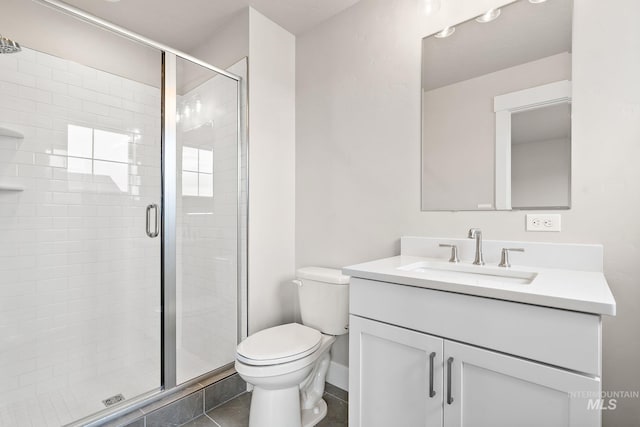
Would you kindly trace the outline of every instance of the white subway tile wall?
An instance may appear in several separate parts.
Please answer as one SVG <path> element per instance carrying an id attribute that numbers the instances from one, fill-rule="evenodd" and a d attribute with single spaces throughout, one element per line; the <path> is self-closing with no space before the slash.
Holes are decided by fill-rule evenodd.
<path id="1" fill-rule="evenodd" d="M 160 89 L 25 48 L 19 54 L 0 56 L 0 127 L 23 133 L 23 140 L 0 135 L 0 425 L 60 425 L 102 409 L 101 400 L 121 392 L 128 398 L 160 386 L 160 239 L 150 239 L 145 232 L 145 205 L 160 202 Z M 68 139 L 77 131 L 85 136 Z"/>

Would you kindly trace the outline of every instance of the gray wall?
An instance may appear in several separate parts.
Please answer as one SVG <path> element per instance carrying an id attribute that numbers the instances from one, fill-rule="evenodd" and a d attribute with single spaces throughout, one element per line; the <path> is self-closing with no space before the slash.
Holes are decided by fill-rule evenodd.
<path id="1" fill-rule="evenodd" d="M 248 292 L 248 321 L 250 334 L 265 328 L 288 322 L 293 319 L 295 300 L 295 288 L 291 283 L 294 273 L 295 257 L 295 69 L 296 39 L 293 35 L 251 7 L 249 13 L 249 161 L 249 243 L 248 266 L 249 287 Z"/>
<path id="2" fill-rule="evenodd" d="M 570 198 L 568 191 L 570 183 L 570 169 L 571 141 L 567 139 L 555 139 L 551 140 L 535 141 L 516 144 L 512 144 L 512 207 L 534 207 L 539 206 L 556 207 L 569 206 Z"/>
<path id="3" fill-rule="evenodd" d="M 640 151 L 640 44 L 640 27 L 636 25 L 640 4 L 635 0 L 620 0 L 615 6 L 594 0 L 576 0 L 573 60 L 573 209 L 562 213 L 562 233 L 525 233 L 523 212 L 420 212 L 420 39 L 443 25 L 476 16 L 501 0 L 462 0 L 443 2 L 439 15 L 421 23 L 414 0 L 363 0 L 350 9 L 297 38 L 296 203 L 296 265 L 340 266 L 398 254 L 400 235 L 463 237 L 470 226 L 481 227 L 489 239 L 598 243 L 605 247 L 605 273 L 618 303 L 618 317 L 603 319 L 604 390 L 637 390 L 640 386 L 640 339 L 637 331 L 640 323 L 640 226 L 636 218 L 640 203 L 640 169 L 636 166 Z M 616 411 L 604 411 L 604 425 L 612 427 L 639 425 L 640 405 L 637 399 L 620 399 Z M 334 360 L 347 364 L 346 349 L 342 339 L 334 351 Z"/>

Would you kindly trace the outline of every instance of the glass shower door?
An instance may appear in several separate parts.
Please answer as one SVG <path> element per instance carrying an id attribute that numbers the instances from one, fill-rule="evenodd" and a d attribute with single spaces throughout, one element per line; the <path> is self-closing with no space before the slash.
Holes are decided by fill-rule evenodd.
<path id="1" fill-rule="evenodd" d="M 0 425 L 63 425 L 160 387 L 160 316 L 160 239 L 156 233 L 156 211 L 161 199 L 160 145 L 161 117 L 161 52 L 47 9 L 54 22 L 62 21 L 77 43 L 88 43 L 101 49 L 99 56 L 87 49 L 61 51 L 44 42 L 10 55 L 0 55 Z"/>
<path id="2" fill-rule="evenodd" d="M 178 58 L 176 98 L 177 144 L 176 287 L 176 375 L 178 384 L 233 362 L 238 341 L 238 252 L 239 236 L 238 232 L 239 194 L 238 82 L 197 64 Z M 241 61 L 229 70 L 236 73 L 235 67 L 245 67 L 245 62 Z"/>

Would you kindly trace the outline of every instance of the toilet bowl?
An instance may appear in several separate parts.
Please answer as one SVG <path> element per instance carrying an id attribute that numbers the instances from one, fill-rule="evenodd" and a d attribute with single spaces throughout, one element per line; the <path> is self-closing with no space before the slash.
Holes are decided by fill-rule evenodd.
<path id="1" fill-rule="evenodd" d="M 346 334 L 348 315 L 348 276 L 343 276 L 338 270 L 309 267 L 297 271 L 298 293 L 303 324 L 291 323 L 274 327 L 257 332 L 240 343 L 237 347 L 235 369 L 245 381 L 254 386 L 250 408 L 249 427 L 312 427 L 325 417 L 327 410 L 326 402 L 322 399 L 326 375 L 330 362 L 330 350 L 336 335 Z"/>

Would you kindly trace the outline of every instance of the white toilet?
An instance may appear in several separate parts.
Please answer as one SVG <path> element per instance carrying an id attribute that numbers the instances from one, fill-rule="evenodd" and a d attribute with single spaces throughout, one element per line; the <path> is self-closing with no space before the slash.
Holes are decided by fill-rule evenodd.
<path id="1" fill-rule="evenodd" d="M 263 330 L 250 336 L 237 346 L 235 367 L 237 372 L 245 381 L 253 386 L 253 393 L 251 402 L 249 427 L 312 427 L 326 416 L 327 403 L 322 399 L 326 375 L 330 360 L 330 350 L 336 336 L 348 333 L 348 290 L 349 276 L 342 275 L 340 270 L 316 267 L 307 267 L 297 270 L 298 294 L 303 325 L 292 323 Z"/>

